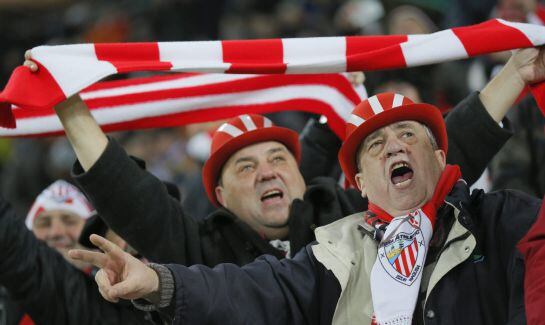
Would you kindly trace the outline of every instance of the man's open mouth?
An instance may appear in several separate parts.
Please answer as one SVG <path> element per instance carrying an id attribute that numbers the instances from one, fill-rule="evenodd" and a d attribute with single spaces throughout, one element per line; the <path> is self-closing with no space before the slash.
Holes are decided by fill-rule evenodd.
<path id="1" fill-rule="evenodd" d="M 264 203 L 274 202 L 275 200 L 279 200 L 283 198 L 283 193 L 281 190 L 277 189 L 272 189 L 263 193 L 261 197 L 261 201 Z"/>
<path id="2" fill-rule="evenodd" d="M 397 162 L 392 165 L 391 170 L 391 181 L 393 185 L 399 187 L 408 184 L 411 180 L 413 176 L 413 171 L 409 164 L 405 162 Z"/>

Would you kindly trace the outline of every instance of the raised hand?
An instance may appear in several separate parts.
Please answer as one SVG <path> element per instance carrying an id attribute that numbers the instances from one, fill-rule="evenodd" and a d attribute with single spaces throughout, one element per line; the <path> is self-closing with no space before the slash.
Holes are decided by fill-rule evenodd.
<path id="1" fill-rule="evenodd" d="M 347 74 L 347 78 L 354 87 L 355 87 L 359 86 L 363 84 L 365 80 L 365 74 L 362 72 L 351 72 Z"/>
<path id="2" fill-rule="evenodd" d="M 489 114 L 496 122 L 500 122 L 508 111 L 513 105 L 525 86 L 545 80 L 545 48 L 541 47 L 538 48 L 528 48 L 514 51 L 512 56 L 502 69 L 485 87 L 480 93 L 479 96 L 484 106 Z"/>
<path id="3" fill-rule="evenodd" d="M 23 64 L 23 65 L 28 67 L 31 70 L 29 71 L 35 72 L 39 69 L 38 68 L 37 64 L 33 61 L 32 60 L 32 55 L 31 50 L 27 50 L 25 53 L 25 57 L 24 55 L 25 60 Z"/>
<path id="4" fill-rule="evenodd" d="M 511 60 L 516 68 L 518 73 L 523 81 L 527 84 L 532 84 L 540 81 L 545 80 L 545 47 L 539 47 L 537 48 L 530 48 L 522 49 L 515 51 L 511 59 Z"/>
<path id="5" fill-rule="evenodd" d="M 94 234 L 90 236 L 91 242 L 98 247 L 103 252 L 97 252 L 82 250 L 73 250 L 69 251 L 69 256 L 74 259 L 84 261 L 92 264 L 100 268 L 95 277 L 97 283 L 101 294 L 105 299 L 111 302 L 116 302 L 120 299 L 137 299 L 142 298 L 147 299 L 153 302 L 155 297 L 158 293 L 159 285 L 159 278 L 155 271 L 111 242 L 100 236 Z"/>

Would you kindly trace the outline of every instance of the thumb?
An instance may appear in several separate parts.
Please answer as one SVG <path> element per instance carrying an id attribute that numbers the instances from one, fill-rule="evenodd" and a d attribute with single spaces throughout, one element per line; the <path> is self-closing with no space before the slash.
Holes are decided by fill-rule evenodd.
<path id="1" fill-rule="evenodd" d="M 109 292 L 112 297 L 125 299 L 129 299 L 140 298 L 136 295 L 139 291 L 138 286 L 133 282 L 129 280 L 125 280 L 116 284 L 111 287 Z"/>

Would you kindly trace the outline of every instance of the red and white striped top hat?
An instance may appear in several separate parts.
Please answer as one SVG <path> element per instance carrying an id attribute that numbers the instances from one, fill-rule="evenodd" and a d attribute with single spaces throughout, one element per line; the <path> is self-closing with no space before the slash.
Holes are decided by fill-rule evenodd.
<path id="1" fill-rule="evenodd" d="M 421 122 L 430 128 L 437 141 L 439 148 L 447 152 L 448 146 L 446 127 L 442 116 L 439 109 L 433 105 L 422 103 L 415 103 L 409 98 L 399 94 L 393 93 L 380 93 L 365 100 L 356 106 L 347 122 L 346 133 L 346 137 L 340 150 L 338 155 L 341 166 L 347 178 L 352 185 L 356 187 L 355 176 L 358 172 L 357 163 L 357 152 L 360 145 L 368 135 L 381 128 L 388 125 L 399 121 L 410 120 Z"/>
<path id="2" fill-rule="evenodd" d="M 285 145 L 299 162 L 300 158 L 300 146 L 297 132 L 283 127 L 276 126 L 267 118 L 263 116 L 255 114 L 244 114 L 231 119 L 219 127 L 215 132 L 212 139 L 210 156 L 203 166 L 202 174 L 204 187 L 211 202 L 216 206 L 220 206 L 215 195 L 215 189 L 224 164 L 229 158 L 233 154 L 246 146 L 261 142 L 270 141 L 276 141 Z"/>

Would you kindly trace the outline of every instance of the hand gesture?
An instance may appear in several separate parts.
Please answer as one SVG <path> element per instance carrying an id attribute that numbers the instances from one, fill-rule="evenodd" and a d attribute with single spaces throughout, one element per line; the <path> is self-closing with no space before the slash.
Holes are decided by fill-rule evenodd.
<path id="1" fill-rule="evenodd" d="M 111 302 L 117 302 L 119 298 L 126 299 L 135 299 L 144 298 L 150 300 L 158 294 L 159 278 L 155 271 L 111 242 L 100 236 L 94 234 L 90 236 L 91 242 L 98 247 L 103 252 L 97 252 L 82 250 L 73 250 L 69 251 L 69 256 L 74 259 L 81 260 L 92 264 L 100 268 L 99 272 L 95 276 L 101 295 L 107 300 Z"/>
<path id="2" fill-rule="evenodd" d="M 511 59 L 518 73 L 523 81 L 527 84 L 532 84 L 540 81 L 545 80 L 545 47 L 539 47 L 537 48 L 529 48 L 517 50 L 514 53 Z"/>

